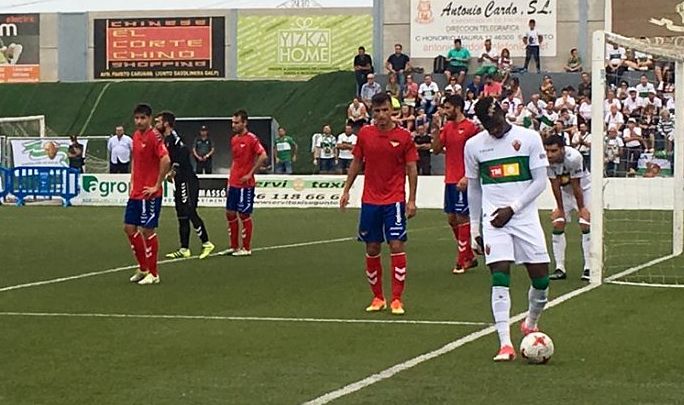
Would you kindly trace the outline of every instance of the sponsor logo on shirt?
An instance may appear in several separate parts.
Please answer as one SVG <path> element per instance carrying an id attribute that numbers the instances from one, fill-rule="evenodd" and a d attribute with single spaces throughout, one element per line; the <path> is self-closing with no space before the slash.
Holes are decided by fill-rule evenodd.
<path id="1" fill-rule="evenodd" d="M 400 142 L 394 141 L 390 141 L 390 144 L 394 147 L 396 148 L 397 147 L 400 145 Z"/>
<path id="2" fill-rule="evenodd" d="M 512 144 L 512 145 L 515 150 L 515 151 L 519 151 L 521 147 L 521 142 L 519 140 L 515 139 Z"/>
<path id="3" fill-rule="evenodd" d="M 491 166 L 489 168 L 489 176 L 494 179 L 515 176 L 520 176 L 520 167 L 519 163 L 511 163 L 509 164 L 503 164 Z"/>

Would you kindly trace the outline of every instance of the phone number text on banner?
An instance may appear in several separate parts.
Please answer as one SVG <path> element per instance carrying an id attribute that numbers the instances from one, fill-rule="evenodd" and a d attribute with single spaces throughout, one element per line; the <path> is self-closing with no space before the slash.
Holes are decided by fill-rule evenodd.
<path id="1" fill-rule="evenodd" d="M 453 46 L 454 39 L 461 38 L 464 47 L 469 50 L 473 58 L 479 57 L 484 51 L 484 40 L 492 39 L 493 48 L 499 52 L 506 47 L 513 57 L 525 56 L 525 45 L 522 38 L 529 30 L 528 23 L 530 19 L 535 19 L 537 32 L 543 36 L 540 51 L 542 56 L 556 56 L 556 0 L 411 0 L 411 56 L 417 58 L 433 58 L 439 55 L 446 55 Z"/>

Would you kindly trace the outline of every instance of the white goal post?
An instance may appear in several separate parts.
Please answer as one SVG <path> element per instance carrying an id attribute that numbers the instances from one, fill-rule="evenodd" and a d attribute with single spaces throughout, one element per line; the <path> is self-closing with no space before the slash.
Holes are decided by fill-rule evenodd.
<path id="1" fill-rule="evenodd" d="M 46 137 L 46 132 L 45 115 L 36 115 L 34 116 L 8 117 L 0 117 L 0 134 L 8 137 L 13 136 L 35 136 Z M 16 132 L 6 133 L 2 133 L 3 126 L 9 128 L 15 128 Z M 30 126 L 35 126 L 34 128 L 30 128 Z"/>
<path id="2" fill-rule="evenodd" d="M 637 39 L 628 38 L 605 31 L 595 31 L 593 37 L 592 68 L 592 120 L 591 131 L 592 135 L 591 154 L 591 176 L 592 190 L 590 210 L 591 214 L 591 283 L 600 283 L 617 279 L 681 255 L 684 248 L 684 87 L 684 53 L 682 49 L 658 47 Z M 606 83 L 605 53 L 607 43 L 616 43 L 625 48 L 630 48 L 648 54 L 652 54 L 675 63 L 675 128 L 673 144 L 674 156 L 673 170 L 675 175 L 672 180 L 673 190 L 671 230 L 672 244 L 671 254 L 661 256 L 656 259 L 630 264 L 631 267 L 604 279 L 605 268 L 607 264 L 605 255 L 606 243 L 605 236 L 606 210 L 612 208 L 606 205 L 604 194 L 610 181 L 605 175 L 604 164 L 604 121 L 605 117 L 604 106 Z M 618 179 L 626 181 L 643 181 L 645 192 L 651 191 L 651 179 Z M 631 217 L 621 220 L 629 226 Z M 634 229 L 638 229 L 638 224 L 633 224 Z M 638 235 L 638 230 L 634 230 L 634 235 Z M 641 218 L 644 223 L 649 220 Z M 669 216 L 666 225 L 669 227 Z M 629 246 L 624 252 L 629 252 Z M 635 205 L 634 210 L 640 209 Z"/>

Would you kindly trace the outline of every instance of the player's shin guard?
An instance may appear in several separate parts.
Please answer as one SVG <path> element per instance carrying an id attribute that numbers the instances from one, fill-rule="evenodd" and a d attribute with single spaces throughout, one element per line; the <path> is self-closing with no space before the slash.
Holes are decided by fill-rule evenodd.
<path id="1" fill-rule="evenodd" d="M 549 281 L 549 276 L 543 276 L 543 277 L 532 279 L 532 284 L 528 292 L 528 299 L 529 303 L 528 310 L 528 315 L 526 319 L 526 326 L 530 329 L 537 328 L 538 321 L 544 308 L 548 301 Z"/>
<path id="2" fill-rule="evenodd" d="M 384 299 L 382 284 L 382 268 L 381 255 L 374 256 L 370 256 L 366 255 L 366 274 L 369 285 L 373 293 L 375 298 Z"/>
<path id="3" fill-rule="evenodd" d="M 406 276 L 407 262 L 406 255 L 405 251 L 400 253 L 391 253 L 392 279 L 392 300 L 399 299 L 400 301 L 404 288 Z"/>
<path id="4" fill-rule="evenodd" d="M 251 243 L 253 231 L 253 221 L 250 215 L 244 214 L 240 214 L 240 218 L 242 223 L 242 246 L 244 250 L 251 251 Z"/>
<path id="5" fill-rule="evenodd" d="M 469 262 L 471 262 L 474 258 L 474 254 L 471 247 L 471 242 L 470 223 L 458 224 L 458 234 L 457 238 L 458 242 L 458 251 L 459 253 L 458 262 L 464 266 Z"/>
<path id="6" fill-rule="evenodd" d="M 590 257 L 591 235 L 589 231 L 585 232 L 583 230 L 582 235 L 582 244 L 584 263 L 584 269 L 589 269 L 590 267 Z"/>
<path id="7" fill-rule="evenodd" d="M 565 262 L 566 240 L 564 231 L 560 230 L 554 230 L 552 236 L 552 247 L 556 268 L 565 271 Z"/>
<path id="8" fill-rule="evenodd" d="M 492 293 L 491 300 L 492 310 L 496 328 L 499 338 L 501 346 L 512 345 L 510 334 L 510 327 L 509 323 L 510 319 L 511 302 L 509 289 L 510 277 L 508 273 L 494 272 L 492 275 Z"/>
<path id="9" fill-rule="evenodd" d="M 148 270 L 153 276 L 158 276 L 157 265 L 157 261 L 159 245 L 157 235 L 155 232 L 146 239 L 146 258 Z"/>
<path id="10" fill-rule="evenodd" d="M 239 246 L 239 225 L 238 218 L 236 214 L 232 214 L 226 213 L 226 217 L 228 224 L 229 235 L 230 241 L 230 248 L 234 250 L 238 250 Z"/>
<path id="11" fill-rule="evenodd" d="M 189 248 L 190 228 L 190 220 L 186 217 L 178 218 L 179 226 L 179 232 L 180 242 L 181 248 L 185 248 L 185 249 Z"/>
<path id="12" fill-rule="evenodd" d="M 142 271 L 147 271 L 148 269 L 146 257 L 146 247 L 144 238 L 140 232 L 136 232 L 132 235 L 128 235 L 128 238 L 135 257 Z"/>

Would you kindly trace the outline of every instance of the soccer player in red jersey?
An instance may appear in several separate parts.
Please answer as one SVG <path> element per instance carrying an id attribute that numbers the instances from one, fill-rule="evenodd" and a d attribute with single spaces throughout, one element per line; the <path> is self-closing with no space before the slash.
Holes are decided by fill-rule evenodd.
<path id="1" fill-rule="evenodd" d="M 444 210 L 448 217 L 448 222 L 458 243 L 458 252 L 456 264 L 452 271 L 453 274 L 461 274 L 469 269 L 477 266 L 477 261 L 471 247 L 471 242 L 469 212 L 467 194 L 467 179 L 465 175 L 465 162 L 464 152 L 466 141 L 480 132 L 476 124 L 464 116 L 464 99 L 458 95 L 448 95 L 443 104 L 443 113 L 446 117 L 447 121 L 443 127 L 439 129 L 440 117 L 436 115 L 433 119 L 435 126 L 433 134 L 432 148 L 434 154 L 445 153 L 445 177 Z"/>
<path id="2" fill-rule="evenodd" d="M 234 135 L 231 139 L 232 161 L 228 182 L 228 188 L 226 210 L 226 218 L 228 222 L 230 239 L 230 248 L 226 254 L 237 256 L 251 256 L 251 240 L 253 232 L 253 224 L 251 216 L 253 209 L 254 196 L 256 183 L 254 175 L 257 170 L 265 164 L 268 158 L 265 150 L 256 135 L 248 131 L 247 126 L 248 116 L 246 111 L 238 110 L 232 116 L 232 130 Z M 239 248 L 239 220 L 242 224 L 242 248 Z"/>
<path id="3" fill-rule="evenodd" d="M 358 239 L 366 243 L 366 275 L 374 296 L 370 305 L 366 308 L 367 312 L 381 311 L 387 307 L 382 286 L 381 244 L 387 240 L 391 253 L 392 279 L 392 300 L 390 305 L 392 314 L 399 315 L 404 314 L 402 298 L 406 275 L 407 262 L 405 248 L 407 237 L 406 219 L 416 215 L 417 166 L 418 154 L 410 132 L 397 126 L 392 119 L 393 107 L 389 97 L 385 92 L 373 96 L 371 103 L 375 125 L 365 126 L 359 131 L 357 143 L 353 150 L 354 158 L 349 169 L 346 183 L 340 201 L 340 206 L 343 210 L 349 203 L 349 191 L 361 169 L 365 164 L 365 175 Z M 409 181 L 409 198 L 406 202 L 405 185 L 407 174 Z"/>
<path id="4" fill-rule="evenodd" d="M 136 130 L 133 137 L 131 184 L 131 189 L 125 213 L 125 229 L 139 267 L 129 281 L 144 285 L 157 284 L 160 280 L 157 269 L 157 257 L 159 245 L 156 233 L 161 210 L 162 194 L 162 183 L 170 169 L 171 163 L 167 150 L 160 135 L 152 126 L 152 108 L 146 104 L 139 104 L 134 111 L 134 119 Z"/>

